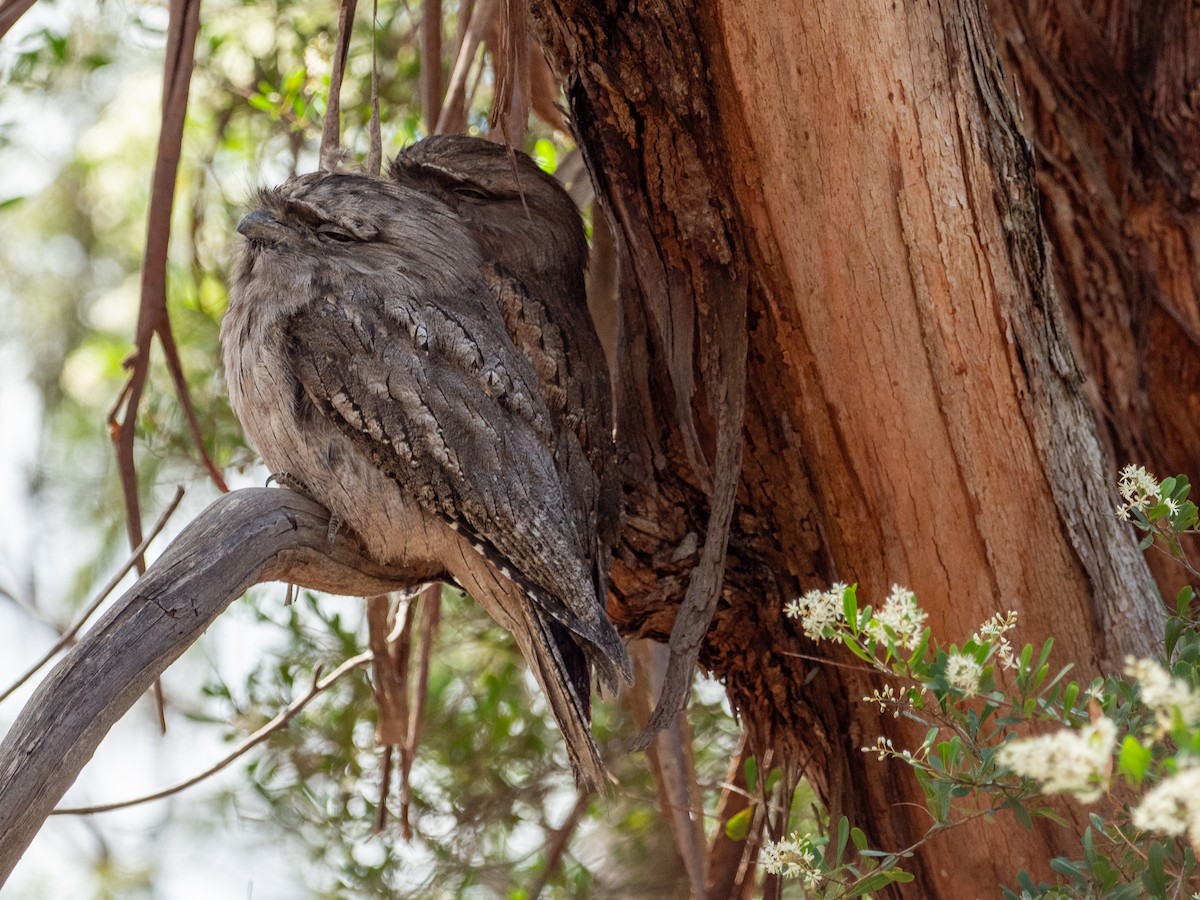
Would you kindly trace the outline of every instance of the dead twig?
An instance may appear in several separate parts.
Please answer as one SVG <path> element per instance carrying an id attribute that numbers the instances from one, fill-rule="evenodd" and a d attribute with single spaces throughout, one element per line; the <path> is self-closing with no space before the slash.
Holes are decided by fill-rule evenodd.
<path id="1" fill-rule="evenodd" d="M 531 887 L 529 893 L 530 900 L 537 900 L 558 869 L 569 845 L 570 841 L 590 802 L 590 793 L 582 792 L 577 795 L 576 801 L 561 827 L 553 832 L 545 850 L 545 865 L 537 880 Z"/>
<path id="2" fill-rule="evenodd" d="M 351 672 L 361 668 L 371 661 L 372 653 L 365 652 L 346 660 L 325 678 L 320 678 L 321 668 L 319 663 L 313 671 L 313 684 L 303 696 L 293 701 L 271 720 L 253 733 L 224 758 L 196 775 L 168 788 L 153 793 L 122 801 L 86 807 L 71 807 L 52 810 L 50 815 L 89 815 L 127 808 L 175 795 L 203 781 L 224 769 L 256 746 L 266 741 L 270 735 L 287 727 L 291 720 L 313 700 Z"/>
<path id="3" fill-rule="evenodd" d="M 690 732 L 686 718 L 686 711 L 681 711 L 655 738 L 646 750 L 658 792 L 659 805 L 671 830 L 678 853 L 688 877 L 694 900 L 706 900 L 705 858 L 702 814 L 699 810 L 699 788 L 696 784 Z M 669 664 L 669 651 L 664 645 L 643 641 L 632 645 L 632 655 L 638 684 L 630 696 L 636 722 L 643 727 L 650 717 L 650 696 L 659 692 Z"/>
<path id="4" fill-rule="evenodd" d="M 339 10 L 338 29 L 330 79 L 330 84 L 319 152 L 319 168 L 323 171 L 334 171 L 340 159 L 340 95 L 352 31 L 357 0 L 342 0 Z"/>
<path id="5" fill-rule="evenodd" d="M 35 0 L 3 0 L 0 4 L 0 38 L 2 38 L 35 2 Z"/>
<path id="6" fill-rule="evenodd" d="M 419 36 L 420 70 L 420 88 L 422 119 L 427 130 L 432 132 L 436 129 L 437 119 L 442 103 L 442 0 L 423 0 Z"/>
<path id="7" fill-rule="evenodd" d="M 184 489 L 180 486 L 171 502 L 160 516 L 151 531 L 133 551 L 122 566 L 109 580 L 98 594 L 76 618 L 74 622 L 62 633 L 58 641 L 32 666 L 12 684 L 0 694 L 1 703 L 23 685 L 55 656 L 61 650 L 72 642 L 79 631 L 137 562 L 151 542 L 156 538 L 178 506 L 184 494 Z"/>
<path id="8" fill-rule="evenodd" d="M 369 174 L 377 177 L 381 174 L 382 158 L 382 145 L 379 100 L 377 44 L 378 10 L 378 0 L 373 0 L 371 36 L 371 73 L 370 92 L 371 114 L 369 125 L 370 144 L 366 169 Z"/>
<path id="9" fill-rule="evenodd" d="M 465 125 L 468 100 L 467 84 L 470 71 L 478 49 L 488 33 L 498 9 L 499 0 L 478 0 L 471 13 L 470 20 L 460 46 L 435 129 L 436 133 L 460 132 Z"/>
<path id="10" fill-rule="evenodd" d="M 171 215 L 199 21 L 200 0 L 171 0 L 165 60 L 161 127 L 152 184 L 141 279 L 141 298 L 134 351 L 125 364 L 131 375 L 109 413 L 107 421 L 115 446 L 131 548 L 142 544 L 141 516 L 134 459 L 135 423 L 149 372 L 151 345 L 156 334 L 163 346 L 167 365 L 197 447 L 208 473 L 222 493 L 229 489 L 204 448 L 198 422 L 173 339 L 167 308 L 167 251 L 170 237 Z M 140 575 L 145 571 L 144 555 L 137 555 L 135 565 Z"/>
<path id="11" fill-rule="evenodd" d="M 442 585 L 436 583 L 427 586 L 418 597 L 417 612 L 420 617 L 418 655 L 416 661 L 417 677 L 415 686 L 412 690 L 407 707 L 408 720 L 404 739 L 400 746 L 400 774 L 401 820 L 405 840 L 412 840 L 413 834 L 410 819 L 411 794 L 410 785 L 411 772 L 423 725 L 428 695 L 428 685 L 432 654 L 432 647 L 440 622 Z"/>
<path id="12" fill-rule="evenodd" d="M 529 0 L 501 0 L 500 15 L 492 30 L 492 37 L 489 41 L 496 78 L 496 86 L 489 123 L 493 140 L 498 140 L 511 148 L 520 146 L 527 128 L 530 108 L 531 81 L 530 76 L 531 27 Z"/>

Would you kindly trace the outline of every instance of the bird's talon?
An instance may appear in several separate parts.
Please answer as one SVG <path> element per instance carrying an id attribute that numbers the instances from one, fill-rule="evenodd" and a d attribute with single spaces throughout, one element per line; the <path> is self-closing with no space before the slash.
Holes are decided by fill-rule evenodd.
<path id="1" fill-rule="evenodd" d="M 313 494 L 308 488 L 305 482 L 286 471 L 274 473 L 270 473 L 265 486 L 268 487 L 274 482 L 281 486 L 305 495 L 306 496 L 312 498 Z"/>

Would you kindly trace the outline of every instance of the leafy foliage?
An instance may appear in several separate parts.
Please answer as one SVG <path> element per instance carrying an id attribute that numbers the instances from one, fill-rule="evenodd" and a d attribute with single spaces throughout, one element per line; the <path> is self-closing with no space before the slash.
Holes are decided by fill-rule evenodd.
<path id="1" fill-rule="evenodd" d="M 860 604 L 855 586 L 835 585 L 828 591 L 813 591 L 787 609 L 813 638 L 836 641 L 886 679 L 882 688 L 863 700 L 919 725 L 926 736 L 916 749 L 896 748 L 887 737 L 861 749 L 912 768 L 933 823 L 918 845 L 890 853 L 870 849 L 866 836 L 841 818 L 835 841 L 827 828 L 815 834 L 797 832 L 768 846 L 761 860 L 768 870 L 801 879 L 816 897 L 856 897 L 912 877 L 902 868 L 917 846 L 940 833 L 977 818 L 998 822 L 1005 813 L 1026 829 L 1039 817 L 1071 829 L 1070 810 L 1047 800 L 1047 794 L 1066 793 L 1087 804 L 1105 798 L 1105 813 L 1090 813 L 1080 836 L 1080 857 L 1052 860 L 1056 883 L 1037 882 L 1024 871 L 1003 894 L 1012 900 L 1047 897 L 1172 897 L 1190 895 L 1200 889 L 1196 850 L 1200 843 L 1200 617 L 1192 587 L 1183 588 L 1165 620 L 1163 654 L 1159 660 L 1128 660 L 1124 675 L 1093 680 L 1086 688 L 1068 678 L 1070 665 L 1055 672 L 1050 666 L 1053 639 L 1015 651 L 1007 635 L 1016 627 L 1017 613 L 998 614 L 961 646 L 942 647 L 933 637 L 911 593 L 897 587 L 879 611 Z M 1197 515 L 1184 475 L 1158 482 L 1138 467 L 1122 472 L 1120 511 L 1146 534 L 1143 548 L 1157 542 L 1197 574 L 1185 558 L 1180 538 L 1196 527 Z M 847 858 L 847 836 L 852 837 L 856 852 Z"/>

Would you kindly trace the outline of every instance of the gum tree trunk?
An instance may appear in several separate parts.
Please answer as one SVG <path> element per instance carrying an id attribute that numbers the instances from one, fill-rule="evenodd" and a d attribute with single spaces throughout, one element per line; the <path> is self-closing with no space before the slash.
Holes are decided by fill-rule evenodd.
<path id="1" fill-rule="evenodd" d="M 1043 220 L 1055 250 L 1055 281 L 1089 378 L 1085 391 L 1117 463 L 1140 463 L 1163 477 L 1181 472 L 1200 478 L 1200 446 L 1194 426 L 1200 418 L 1200 85 L 1200 6 L 1172 2 L 1064 3 L 995 0 L 991 6 L 1007 68 L 1014 73 L 1027 132 L 1034 144 Z M 1162 556 L 1150 555 L 1156 576 L 1171 595 L 1185 580 L 1183 571 Z"/>
<path id="2" fill-rule="evenodd" d="M 821 654 L 782 616 L 781 604 L 801 591 L 837 580 L 860 583 L 860 595 L 878 604 L 894 581 L 914 588 L 941 640 L 961 642 L 996 610 L 1018 610 L 1021 641 L 1056 636 L 1057 662 L 1074 661 L 1085 677 L 1149 647 L 1159 627 L 1148 570 L 1113 512 L 1113 463 L 1097 433 L 1055 285 L 1031 151 L 1003 73 L 991 18 L 981 0 L 884 4 L 868 0 L 592 3 L 587 0 L 535 0 L 536 27 L 564 80 L 573 121 L 615 237 L 621 268 L 622 340 L 617 374 L 627 518 L 613 578 L 622 630 L 665 640 L 692 572 L 721 528 L 709 520 L 721 483 L 720 436 L 739 395 L 738 326 L 746 339 L 742 459 L 720 603 L 700 660 L 725 682 L 757 749 L 803 768 L 832 810 L 864 828 L 875 846 L 896 849 L 914 843 L 930 824 L 908 772 L 859 751 L 881 734 L 912 740 L 859 701 L 870 688 L 853 670 L 805 662 L 793 654 Z M 1077 845 L 1077 836 L 1050 825 L 1027 832 L 1011 821 L 957 831 L 922 848 L 910 897 L 984 896 L 1024 867 L 1047 875 L 1046 860 Z"/>

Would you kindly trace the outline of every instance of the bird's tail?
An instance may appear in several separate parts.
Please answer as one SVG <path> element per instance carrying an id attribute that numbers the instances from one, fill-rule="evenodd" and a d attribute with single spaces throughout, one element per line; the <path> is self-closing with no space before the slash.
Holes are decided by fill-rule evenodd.
<path id="1" fill-rule="evenodd" d="M 584 641 L 538 605 L 528 600 L 524 588 L 487 567 L 479 556 L 469 552 L 463 556 L 465 564 L 456 574 L 456 578 L 497 623 L 512 634 L 549 703 L 552 713 L 563 735 L 577 783 L 604 791 L 611 781 L 590 729 L 592 662 L 581 645 Z"/>
<path id="2" fill-rule="evenodd" d="M 526 653 L 527 660 L 546 697 L 564 738 L 577 784 L 604 792 L 612 780 L 599 752 L 590 727 L 592 667 L 585 653 L 567 628 L 535 607 L 527 609 L 531 632 L 531 652 Z"/>

